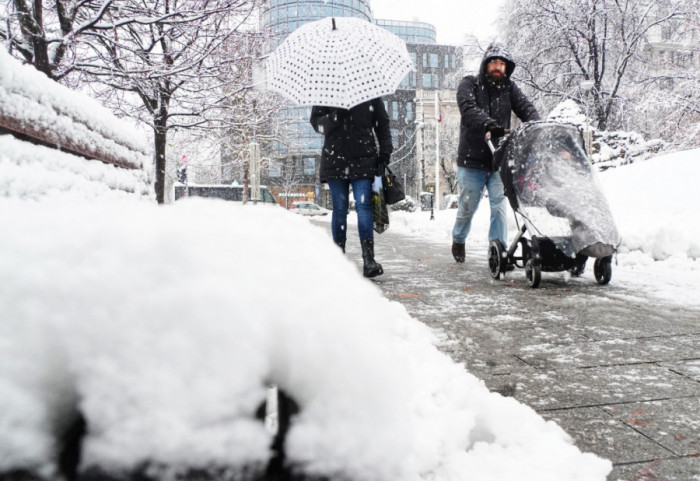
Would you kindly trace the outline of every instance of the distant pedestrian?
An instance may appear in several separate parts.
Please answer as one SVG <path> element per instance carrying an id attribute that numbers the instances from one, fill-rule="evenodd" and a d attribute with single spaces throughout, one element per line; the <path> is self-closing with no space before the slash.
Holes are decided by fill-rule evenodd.
<path id="1" fill-rule="evenodd" d="M 347 218 L 349 206 L 349 189 L 352 185 L 358 222 L 358 232 L 362 248 L 363 266 L 363 275 L 370 278 L 383 274 L 382 266 L 374 260 L 373 223 L 371 197 L 373 179 L 389 162 L 393 148 L 389 125 L 389 118 L 381 98 L 375 98 L 348 109 L 318 106 L 312 108 L 310 121 L 316 132 L 323 134 L 325 138 L 320 162 L 320 182 L 329 184 L 332 202 L 332 215 L 331 226 L 333 241 L 345 252 L 347 232 Z"/>
<path id="2" fill-rule="evenodd" d="M 499 174 L 493 167 L 493 156 L 486 142 L 486 134 L 490 133 L 495 142 L 510 129 L 511 110 L 522 121 L 540 120 L 537 110 L 510 78 L 516 66 L 509 52 L 501 45 L 494 43 L 488 47 L 483 57 L 478 75 L 465 76 L 458 87 L 457 100 L 461 115 L 460 136 L 457 161 L 458 167 L 458 183 L 460 187 L 459 205 L 452 233 L 452 254 L 457 263 L 465 262 L 465 243 L 471 227 L 472 219 L 478 207 L 484 186 L 488 192 L 491 213 L 489 233 L 489 242 L 498 238 L 507 246 L 506 204 L 503 185 Z"/>

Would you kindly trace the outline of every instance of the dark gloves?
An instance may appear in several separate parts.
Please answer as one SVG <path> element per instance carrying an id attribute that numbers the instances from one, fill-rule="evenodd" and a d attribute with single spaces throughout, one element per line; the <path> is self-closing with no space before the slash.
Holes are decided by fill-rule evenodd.
<path id="1" fill-rule="evenodd" d="M 490 132 L 492 137 L 496 137 L 496 138 L 504 136 L 506 134 L 506 130 L 496 122 L 492 122 L 486 125 L 486 132 Z"/>
<path id="2" fill-rule="evenodd" d="M 383 176 L 387 167 L 388 167 L 390 160 L 390 154 L 384 153 L 380 153 L 379 155 L 376 175 L 381 176 Z"/>

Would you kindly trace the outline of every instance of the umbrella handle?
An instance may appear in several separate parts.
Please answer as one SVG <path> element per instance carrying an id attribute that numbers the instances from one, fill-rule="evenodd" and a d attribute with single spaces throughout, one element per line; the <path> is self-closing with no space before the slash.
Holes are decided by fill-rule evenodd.
<path id="1" fill-rule="evenodd" d="M 337 30 L 336 25 L 335 18 L 332 18 L 332 30 Z"/>

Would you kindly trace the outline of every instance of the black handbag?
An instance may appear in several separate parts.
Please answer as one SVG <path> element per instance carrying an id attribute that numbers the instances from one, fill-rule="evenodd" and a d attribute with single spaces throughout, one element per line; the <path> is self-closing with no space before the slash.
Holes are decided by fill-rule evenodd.
<path id="1" fill-rule="evenodd" d="M 405 199 L 405 193 L 403 187 L 393 172 L 386 165 L 384 174 L 382 177 L 382 181 L 385 204 L 391 205 Z"/>

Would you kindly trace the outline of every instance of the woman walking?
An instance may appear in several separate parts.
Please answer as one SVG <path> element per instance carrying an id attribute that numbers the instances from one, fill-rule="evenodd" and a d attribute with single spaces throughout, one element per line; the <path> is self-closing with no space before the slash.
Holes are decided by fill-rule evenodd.
<path id="1" fill-rule="evenodd" d="M 358 221 L 358 232 L 362 248 L 363 266 L 363 275 L 369 278 L 383 274 L 382 266 L 374 260 L 373 223 L 371 200 L 371 191 L 373 179 L 389 162 L 393 149 L 389 125 L 389 118 L 381 98 L 375 98 L 348 109 L 319 106 L 312 107 L 310 122 L 317 133 L 324 134 L 324 141 L 319 172 L 321 183 L 328 183 L 333 204 L 331 225 L 333 240 L 345 252 L 349 198 L 349 189 L 352 185 Z"/>

